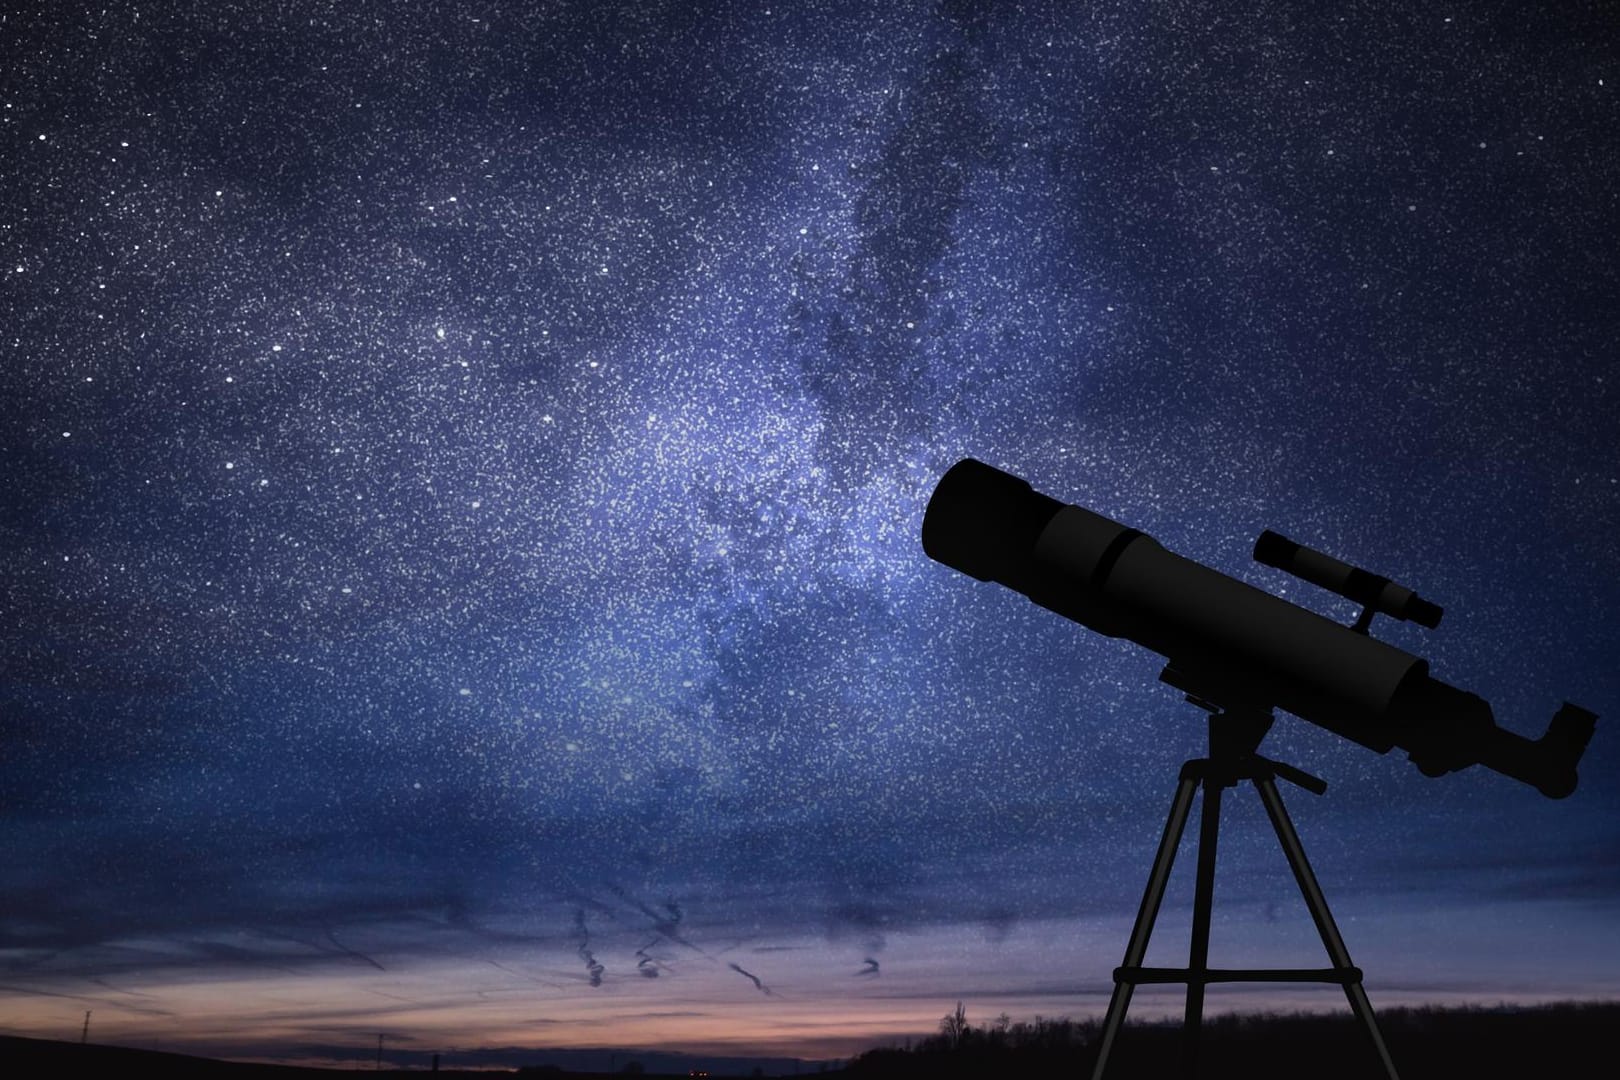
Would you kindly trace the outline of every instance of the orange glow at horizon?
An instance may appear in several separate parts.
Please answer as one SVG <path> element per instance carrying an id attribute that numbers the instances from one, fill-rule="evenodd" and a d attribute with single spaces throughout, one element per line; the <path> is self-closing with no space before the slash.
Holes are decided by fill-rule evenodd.
<path id="1" fill-rule="evenodd" d="M 1130 925 L 1122 918 L 1024 923 L 1003 939 L 975 927 L 943 927 L 888 935 L 876 975 L 866 974 L 850 944 L 817 937 L 714 950 L 665 944 L 658 978 L 639 976 L 626 948 L 603 941 L 603 985 L 591 988 L 577 953 L 563 946 L 516 948 L 475 958 L 388 960 L 385 971 L 352 958 L 301 971 L 287 967 L 163 969 L 90 979 L 61 978 L 37 992 L 14 986 L 0 992 L 0 1031 L 34 1037 L 77 1040 L 85 1009 L 92 1009 L 91 1041 L 227 1057 L 314 1064 L 353 1061 L 373 1049 L 381 1032 L 391 1054 L 430 1054 L 510 1049 L 515 1062 L 528 1050 L 606 1048 L 703 1054 L 839 1059 L 935 1033 L 941 1017 L 962 1000 L 974 1025 L 988 1024 L 1004 1012 L 1013 1020 L 1100 1017 L 1107 1004 L 1111 974 Z M 1399 923 L 1380 927 L 1382 945 L 1357 948 L 1375 1006 L 1514 1003 L 1620 996 L 1620 988 L 1570 972 L 1563 986 L 1538 988 L 1514 977 L 1468 985 L 1486 956 L 1447 952 L 1449 985 L 1380 984 L 1380 970 L 1394 972 L 1404 946 Z M 1208 1011 L 1339 1011 L 1345 1004 L 1335 987 L 1249 987 L 1213 991 Z M 1284 966 L 1310 960 L 1316 947 L 1309 927 L 1285 920 L 1267 927 L 1267 943 L 1222 962 Z M 1180 1015 L 1179 987 L 1140 989 L 1131 1009 L 1133 1021 Z M 1185 939 L 1169 913 L 1149 958 L 1171 963 Z"/>

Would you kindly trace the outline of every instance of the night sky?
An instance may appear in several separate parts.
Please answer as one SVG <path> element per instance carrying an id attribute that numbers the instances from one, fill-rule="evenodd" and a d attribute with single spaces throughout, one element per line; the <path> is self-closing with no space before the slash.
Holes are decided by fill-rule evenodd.
<path id="1" fill-rule="evenodd" d="M 1203 750 L 1204 716 L 1156 680 L 1161 660 L 928 560 L 918 540 L 923 506 L 944 469 L 970 455 L 1154 536 L 1168 548 L 1348 623 L 1355 606 L 1249 560 L 1268 527 L 1407 584 L 1447 609 L 1436 631 L 1376 620 L 1373 633 L 1431 660 L 1435 676 L 1489 699 L 1502 726 L 1535 737 L 1566 698 L 1601 715 L 1576 794 L 1560 802 L 1483 768 L 1436 779 L 1283 715 L 1266 750 L 1329 781 L 1327 797 L 1283 789 L 1374 1005 L 1620 998 L 1620 369 L 1620 136 L 1615 16 L 1605 4 L 1194 4 L 160 2 L 27 5 L 0 20 L 0 1031 L 90 1040 L 306 1061 L 459 1047 L 617 1046 L 834 1057 L 928 1031 L 960 999 L 973 1020 L 1101 1013 L 1183 760 Z M 1327 962 L 1256 799 L 1229 798 L 1211 961 L 1317 967 Z M 1333 987 L 1216 989 L 1211 1009 L 1344 1007 Z M 1150 961 L 1184 963 L 1191 865 L 1180 865 Z M 1137 1016 L 1176 1008 L 1171 991 L 1138 994 Z"/>

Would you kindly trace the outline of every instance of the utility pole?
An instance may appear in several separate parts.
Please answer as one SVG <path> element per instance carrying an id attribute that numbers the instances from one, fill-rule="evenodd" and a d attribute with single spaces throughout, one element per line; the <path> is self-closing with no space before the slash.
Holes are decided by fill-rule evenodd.
<path id="1" fill-rule="evenodd" d="M 375 1070 L 380 1071 L 382 1062 L 384 1034 L 379 1032 L 378 1039 Z"/>
<path id="2" fill-rule="evenodd" d="M 88 1029 L 90 1024 L 90 1020 L 93 1010 L 86 1010 L 81 1037 L 81 1044 L 87 1043 L 88 1033 Z"/>

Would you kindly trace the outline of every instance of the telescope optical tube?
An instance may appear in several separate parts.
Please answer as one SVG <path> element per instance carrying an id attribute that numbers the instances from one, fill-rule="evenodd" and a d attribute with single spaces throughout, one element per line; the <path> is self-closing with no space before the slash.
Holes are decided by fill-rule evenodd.
<path id="1" fill-rule="evenodd" d="M 1427 661 L 1164 549 L 1151 536 L 1080 507 L 1062 504 L 1017 477 L 967 458 L 946 472 L 929 501 L 922 528 L 922 547 L 931 558 L 978 579 L 1006 585 L 1044 607 L 1100 633 L 1125 638 L 1164 656 L 1178 673 L 1219 689 L 1214 698 L 1225 708 L 1281 708 L 1382 754 L 1399 745 L 1426 775 L 1438 775 L 1477 763 L 1533 785 L 1550 797 L 1563 797 L 1576 787 L 1575 765 L 1592 731 L 1593 714 L 1567 704 L 1542 741 L 1530 741 L 1496 726 L 1486 701 L 1429 677 Z"/>

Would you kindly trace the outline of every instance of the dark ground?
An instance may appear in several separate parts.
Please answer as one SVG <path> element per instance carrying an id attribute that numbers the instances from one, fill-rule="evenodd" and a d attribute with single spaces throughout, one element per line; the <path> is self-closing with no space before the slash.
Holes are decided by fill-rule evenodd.
<path id="1" fill-rule="evenodd" d="M 1480 1080 L 1615 1075 L 1614 1032 L 1620 1029 L 1620 1003 L 1589 1003 L 1530 1009 L 1392 1009 L 1379 1013 L 1380 1026 L 1403 1080 L 1466 1078 Z M 1315 1080 L 1378 1076 L 1378 1063 L 1362 1032 L 1348 1016 L 1230 1016 L 1205 1022 L 1201 1076 L 1259 1078 L 1308 1076 Z M 1068 1036 L 1017 1046 L 985 1029 L 970 1030 L 954 1050 L 931 1038 L 915 1050 L 875 1050 L 855 1059 L 846 1070 L 815 1075 L 873 1078 L 902 1077 L 1068 1078 L 1089 1076 L 1096 1051 L 1086 1043 L 1095 1025 L 1063 1025 Z M 0 1036 L 0 1074 L 15 1080 L 60 1076 L 93 1077 L 139 1076 L 156 1080 L 319 1080 L 338 1071 L 219 1061 L 153 1051 Z M 1128 1026 L 1116 1046 L 1108 1075 L 1110 1079 L 1179 1076 L 1180 1032 L 1176 1025 Z M 566 1072 L 547 1068 L 523 1070 L 523 1075 L 561 1079 L 607 1074 Z M 444 1070 L 441 1077 L 480 1077 L 491 1073 Z M 376 1075 L 406 1075 L 394 1069 Z"/>
<path id="2" fill-rule="evenodd" d="M 1620 1020 L 1620 1003 L 1571 1003 L 1531 1009 L 1391 1009 L 1378 1012 L 1378 1024 L 1402 1080 L 1497 1080 L 1617 1075 L 1612 1040 Z M 1200 1076 L 1332 1080 L 1381 1076 L 1380 1064 L 1363 1030 L 1347 1015 L 1239 1015 L 1206 1019 L 1201 1045 Z M 876 1051 L 855 1060 L 848 1071 L 851 1075 L 877 1078 L 900 1077 L 1089 1077 L 1095 1061 L 1096 1024 L 1073 1025 L 1071 1037 L 1033 1038 L 1024 1046 L 996 1046 L 994 1032 L 973 1028 L 955 1050 L 941 1049 L 938 1038 L 929 1040 L 916 1052 Z M 1181 1076 L 1182 1041 L 1179 1023 L 1125 1027 L 1110 1058 L 1108 1080 Z"/>

